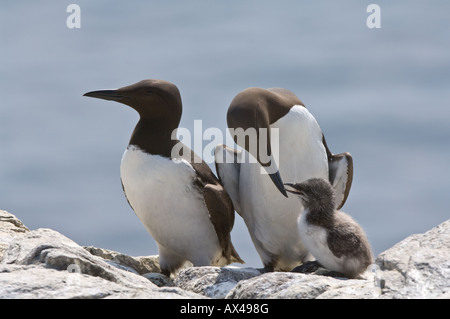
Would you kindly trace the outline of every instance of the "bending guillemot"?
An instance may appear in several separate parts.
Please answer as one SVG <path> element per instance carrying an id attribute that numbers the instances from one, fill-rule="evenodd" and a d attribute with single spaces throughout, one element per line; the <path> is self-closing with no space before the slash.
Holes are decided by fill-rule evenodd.
<path id="1" fill-rule="evenodd" d="M 130 205 L 147 230 L 157 242 L 162 273 L 169 275 L 174 272 L 188 260 L 196 266 L 216 265 L 221 266 L 235 262 L 243 263 L 233 246 L 230 236 L 234 223 L 234 211 L 231 199 L 209 167 L 192 151 L 175 138 L 174 130 L 178 128 L 182 113 L 182 102 L 178 88 L 172 83 L 160 80 L 145 80 L 116 90 L 104 90 L 88 92 L 84 96 L 116 101 L 130 106 L 139 113 L 140 118 L 133 132 L 128 146 L 123 156 L 120 169 L 121 180 L 125 195 Z M 179 151 L 172 155 L 174 146 Z"/>
<path id="2" fill-rule="evenodd" d="M 294 198 L 287 198 L 282 181 L 288 177 L 288 180 L 303 181 L 315 177 L 329 179 L 336 191 L 338 208 L 343 206 L 350 190 L 353 174 L 352 156 L 348 153 L 334 155 L 330 152 L 319 124 L 294 93 L 286 89 L 278 88 L 267 89 L 257 88 L 248 88 L 237 95 L 230 104 L 227 115 L 227 124 L 236 143 L 245 150 L 238 151 L 223 145 L 218 145 L 215 150 L 216 166 L 219 178 L 232 199 L 235 209 L 244 219 L 252 240 L 266 271 L 288 271 L 312 258 L 299 237 L 297 226 L 297 219 L 302 210 L 298 206 L 298 201 Z M 251 148 L 244 138 L 239 138 L 231 128 L 256 129 L 257 133 L 262 129 L 268 130 L 268 138 L 264 141 L 260 140 L 261 135 L 257 135 L 257 147 Z M 260 151 L 265 151 L 269 158 L 268 162 L 261 162 Z M 271 132 L 278 129 L 279 140 L 272 140 Z M 272 151 L 278 142 L 278 163 Z M 270 168 L 269 174 L 261 174 L 261 167 Z M 253 157 L 257 161 L 249 162 L 248 157 Z"/>
<path id="3" fill-rule="evenodd" d="M 343 212 L 335 210 L 335 198 L 334 191 L 331 185 L 328 181 L 323 179 L 313 178 L 301 183 L 293 184 L 284 184 L 293 188 L 286 190 L 296 195 L 301 199 L 304 209 L 298 221 L 298 230 L 303 243 L 309 251 L 317 260 L 321 265 L 330 270 L 341 273 L 349 278 L 354 278 L 366 270 L 369 265 L 373 263 L 373 257 L 369 243 L 365 234 L 361 227 L 348 215 Z"/>

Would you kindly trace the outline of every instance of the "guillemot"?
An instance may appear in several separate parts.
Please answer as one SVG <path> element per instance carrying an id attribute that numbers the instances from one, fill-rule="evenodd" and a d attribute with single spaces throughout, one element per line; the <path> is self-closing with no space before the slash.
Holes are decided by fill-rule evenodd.
<path id="1" fill-rule="evenodd" d="M 328 269 L 342 274 L 349 278 L 355 278 L 366 270 L 369 265 L 373 263 L 373 257 L 369 242 L 362 228 L 348 215 L 343 212 L 335 210 L 335 196 L 334 191 L 330 183 L 326 179 L 313 178 L 301 183 L 293 184 L 284 184 L 293 188 L 286 190 L 297 195 L 301 200 L 304 209 L 298 221 L 298 228 L 301 240 L 309 251 L 317 260 L 321 265 Z"/>
<path id="2" fill-rule="evenodd" d="M 244 219 L 252 240 L 266 271 L 289 271 L 298 265 L 312 259 L 299 236 L 297 228 L 297 219 L 301 211 L 295 198 L 287 198 L 282 181 L 287 178 L 291 180 L 302 181 L 315 177 L 328 178 L 336 190 L 338 207 L 342 207 L 346 200 L 352 183 L 353 171 L 352 157 L 349 153 L 333 154 L 329 150 L 319 124 L 296 95 L 287 89 L 279 88 L 264 89 L 260 88 L 249 88 L 237 94 L 230 104 L 227 115 L 228 128 L 241 128 L 245 130 L 252 128 L 257 130 L 264 129 L 268 131 L 268 138 L 262 144 L 257 134 L 258 146 L 251 149 L 245 139 L 233 136 L 234 140 L 243 150 L 239 151 L 220 144 L 215 148 L 216 168 L 219 178 L 232 199 L 235 209 Z M 269 133 L 275 129 L 278 130 L 279 140 L 273 141 Z M 272 151 L 274 143 L 278 143 L 278 163 Z M 263 163 L 260 158 L 261 150 L 267 153 L 269 160 Z M 269 174 L 261 174 L 261 167 L 271 168 Z M 256 159 L 257 163 L 245 159 L 250 157 Z M 232 135 L 237 131 L 229 131 Z M 224 161 L 223 158 L 233 159 Z"/>
<path id="3" fill-rule="evenodd" d="M 175 138 L 174 130 L 178 128 L 182 113 L 182 102 L 178 88 L 171 82 L 150 79 L 141 81 L 132 85 L 113 90 L 104 90 L 88 92 L 84 96 L 116 101 L 130 106 L 139 113 L 140 118 L 133 132 L 128 146 L 123 155 L 120 168 L 122 186 L 129 204 L 145 227 L 157 243 L 162 274 L 171 275 L 188 260 L 195 266 L 205 266 L 209 265 L 222 266 L 235 262 L 243 263 L 232 244 L 230 234 L 234 224 L 234 211 L 231 199 L 217 178 L 212 172 L 207 164 L 192 151 Z M 179 151 L 172 155 L 174 146 Z"/>

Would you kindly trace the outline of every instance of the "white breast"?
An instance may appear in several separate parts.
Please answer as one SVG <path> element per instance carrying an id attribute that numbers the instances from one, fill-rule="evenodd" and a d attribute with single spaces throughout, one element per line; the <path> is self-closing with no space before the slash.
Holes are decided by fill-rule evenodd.
<path id="1" fill-rule="evenodd" d="M 297 222 L 298 217 L 301 212 L 301 205 L 299 200 L 293 196 L 286 198 L 280 193 L 267 175 L 262 175 L 260 171 L 260 165 L 246 163 L 241 165 L 239 193 L 242 215 L 251 234 L 256 247 L 263 260 L 270 260 L 270 255 L 278 256 L 281 262 L 288 268 L 295 266 L 306 253 L 298 233 Z M 289 113 L 270 126 L 279 129 L 279 162 L 277 163 L 281 177 L 285 183 L 289 182 L 298 183 L 313 177 L 328 178 L 328 163 L 325 149 L 322 142 L 322 132 L 317 122 L 307 109 L 302 106 L 294 106 Z M 272 148 L 275 152 L 278 141 L 272 140 Z"/>
<path id="2" fill-rule="evenodd" d="M 341 272 L 343 271 L 342 265 L 343 261 L 342 259 L 335 256 L 333 254 L 328 247 L 327 238 L 327 234 L 324 228 L 317 226 L 308 224 L 306 221 L 306 217 L 309 212 L 308 210 L 305 210 L 299 218 L 298 223 L 298 228 L 301 240 L 304 244 L 310 253 L 318 260 L 321 265 L 330 270 Z"/>
<path id="3" fill-rule="evenodd" d="M 195 177 L 195 172 L 191 165 L 184 160 L 172 160 L 161 156 L 148 154 L 130 145 L 123 155 L 121 166 L 121 178 L 127 198 L 135 213 L 158 244 L 194 262 L 201 249 L 201 256 L 214 256 L 220 249 L 216 233 L 210 219 L 203 197 L 193 185 L 193 181 Z"/>

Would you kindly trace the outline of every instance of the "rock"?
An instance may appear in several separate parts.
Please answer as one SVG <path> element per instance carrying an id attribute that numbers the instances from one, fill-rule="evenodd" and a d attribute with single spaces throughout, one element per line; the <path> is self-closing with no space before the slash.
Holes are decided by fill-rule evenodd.
<path id="1" fill-rule="evenodd" d="M 450 298 L 450 220 L 423 234 L 412 235 L 379 255 L 374 265 L 358 279 L 342 278 L 323 268 L 311 269 L 312 273 L 276 272 L 263 274 L 261 270 L 251 268 L 223 267 L 186 267 L 170 278 L 160 274 L 158 256 L 148 256 L 134 257 L 105 249 L 93 247 L 82 247 L 58 232 L 48 229 L 29 230 L 16 216 L 0 210 L 0 298 L 188 298 L 192 299 L 207 298 L 246 299 L 251 298 L 282 299 L 313 298 L 344 298 L 361 299 L 384 298 Z"/>
<path id="2" fill-rule="evenodd" d="M 29 230 L 17 217 L 10 213 L 3 210 L 0 210 L 0 234 L 5 233 L 3 234 L 7 234 L 9 233 L 11 235 L 15 233 L 24 233 L 29 231 Z"/>
<path id="3" fill-rule="evenodd" d="M 170 287 L 174 286 L 172 279 L 163 274 L 159 273 L 147 273 L 142 275 L 144 277 L 159 287 Z"/>
<path id="4" fill-rule="evenodd" d="M 92 246 L 85 246 L 84 248 L 93 255 L 101 257 L 107 261 L 110 264 L 118 268 L 136 273 L 143 276 L 158 286 L 161 287 L 168 286 L 166 287 L 174 286 L 173 281 L 168 277 L 162 274 L 159 264 L 159 255 L 133 257 L 109 250 L 101 248 L 97 248 Z M 179 269 L 181 270 L 188 267 L 192 267 L 191 262 L 187 262 Z"/>
<path id="5" fill-rule="evenodd" d="M 6 248 L 12 242 L 15 237 L 24 234 L 30 230 L 18 219 L 13 215 L 5 211 L 0 210 L 0 262 L 2 259 L 3 253 Z"/>
<path id="6" fill-rule="evenodd" d="M 49 229 L 37 229 L 12 238 L 3 253 L 3 257 L 0 264 L 0 297 L 5 298 L 205 298 L 200 295 L 174 287 L 169 289 L 159 288 L 144 277 L 137 274 L 137 271 L 127 271 L 112 265 L 102 258 L 93 255 L 71 240 L 57 232 Z"/>
<path id="7" fill-rule="evenodd" d="M 70 265 L 76 273 L 77 272 L 92 276 L 100 277 L 104 279 L 126 285 L 136 285 L 140 287 L 143 284 L 147 284 L 146 280 L 127 271 L 121 271 L 106 262 L 101 258 L 92 255 L 77 244 L 71 240 L 57 232 L 49 229 L 38 229 L 29 232 L 23 236 L 11 243 L 4 253 L 2 264 L 28 265 L 39 264 L 43 264 L 44 267 L 59 270 L 67 271 Z"/>
<path id="8" fill-rule="evenodd" d="M 155 288 L 150 282 L 139 287 L 132 287 L 132 285 L 124 285 L 106 280 L 102 278 L 78 273 L 71 273 L 67 271 L 61 271 L 45 268 L 38 265 L 0 265 L 0 298 L 17 299 L 93 299 L 104 298 L 109 299 L 113 298 L 154 299 L 193 298 L 201 298 L 201 296 L 178 289 L 171 289 L 171 290 Z"/>
<path id="9" fill-rule="evenodd" d="M 225 267 L 221 268 L 215 267 L 192 267 L 180 271 L 174 282 L 175 285 L 183 289 L 198 293 L 210 298 L 220 299 L 225 298 L 229 291 L 235 287 L 239 281 L 244 280 L 261 275 L 260 270 L 249 268 Z"/>
<path id="10" fill-rule="evenodd" d="M 239 282 L 236 286 L 226 297 L 228 299 L 288 299 L 343 298 L 378 298 L 381 294 L 380 288 L 375 287 L 372 281 L 365 279 L 342 279 L 319 275 L 309 274 L 283 272 L 274 272 L 272 273 L 267 273 L 249 280 Z"/>
<path id="11" fill-rule="evenodd" d="M 129 271 L 133 271 L 141 275 L 148 273 L 159 273 L 161 272 L 159 264 L 159 255 L 147 256 L 133 257 L 109 250 L 95 247 L 91 246 L 83 247 L 93 255 L 98 256 L 106 260 L 111 264 L 117 267 L 125 269 Z"/>
<path id="12" fill-rule="evenodd" d="M 450 293 L 450 219 L 427 232 L 422 234 L 415 234 L 410 236 L 379 255 L 376 262 L 380 266 L 385 282 L 385 287 L 383 290 L 383 298 L 448 298 Z"/>

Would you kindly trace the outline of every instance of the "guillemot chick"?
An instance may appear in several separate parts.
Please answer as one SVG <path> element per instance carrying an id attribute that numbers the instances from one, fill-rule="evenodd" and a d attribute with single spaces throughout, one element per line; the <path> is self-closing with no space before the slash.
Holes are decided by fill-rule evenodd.
<path id="1" fill-rule="evenodd" d="M 354 278 L 366 270 L 369 265 L 373 263 L 373 257 L 368 239 L 360 226 L 348 215 L 342 212 L 335 210 L 335 196 L 334 191 L 330 183 L 326 179 L 313 178 L 301 183 L 294 184 L 286 183 L 285 186 L 290 186 L 292 189 L 285 189 L 289 192 L 299 196 L 303 205 L 304 210 L 298 220 L 298 228 L 300 237 L 305 246 L 321 265 L 330 270 L 341 273 L 349 278 Z"/>
<path id="2" fill-rule="evenodd" d="M 208 165 L 191 150 L 176 138 L 176 133 L 182 114 L 182 102 L 178 88 L 170 82 L 159 80 L 145 80 L 116 90 L 104 90 L 88 92 L 84 96 L 116 101 L 129 106 L 138 112 L 140 117 L 121 162 L 120 172 L 123 189 L 129 204 L 145 227 L 158 244 L 160 266 L 163 274 L 170 275 L 183 265 L 185 261 L 190 261 L 196 266 L 222 266 L 235 262 L 243 262 L 232 245 L 230 235 L 234 222 L 234 209 L 231 199 Z"/>

